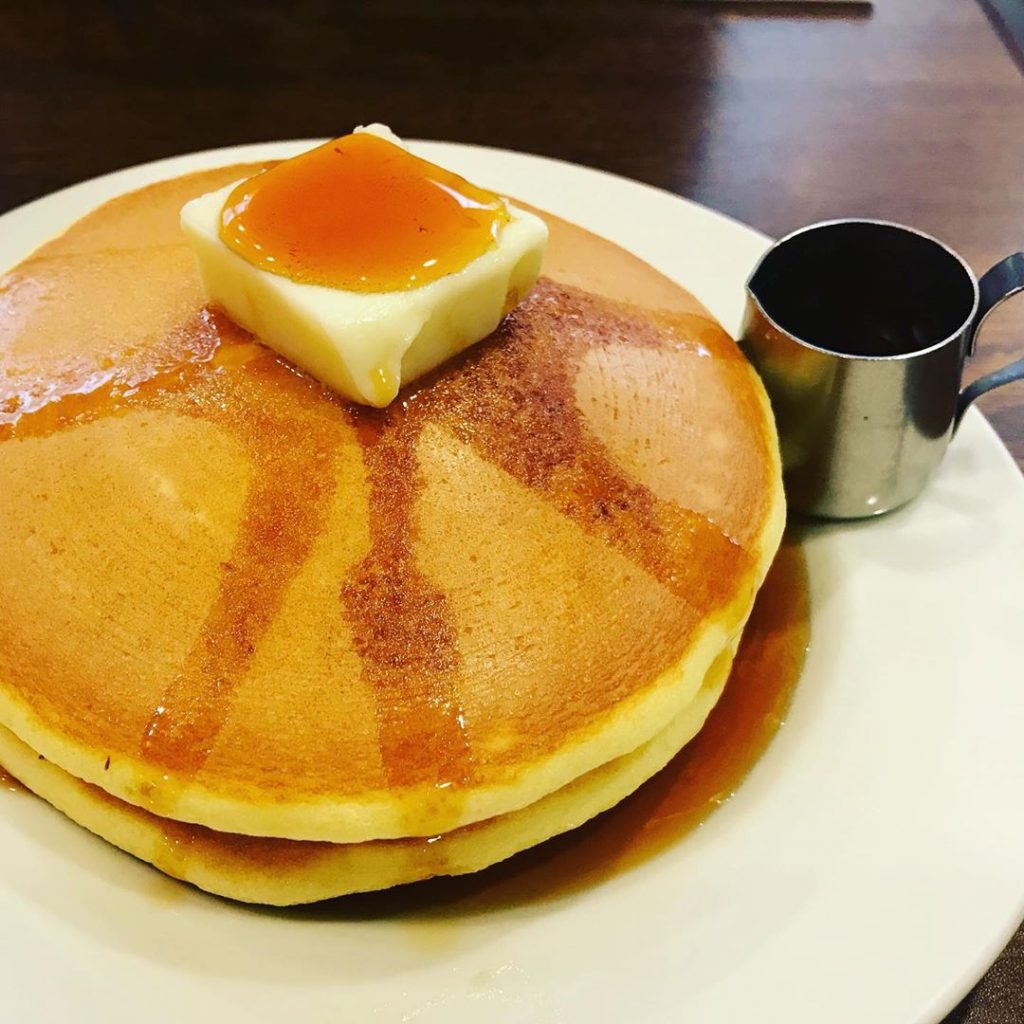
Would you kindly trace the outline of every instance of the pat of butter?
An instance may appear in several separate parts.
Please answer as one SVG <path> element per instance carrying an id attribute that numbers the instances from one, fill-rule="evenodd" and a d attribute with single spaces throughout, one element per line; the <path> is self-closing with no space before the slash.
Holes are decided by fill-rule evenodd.
<path id="1" fill-rule="evenodd" d="M 186 203 L 181 213 L 181 225 L 195 254 L 206 296 L 241 326 L 343 396 L 355 402 L 383 408 L 394 399 L 401 387 L 493 332 L 506 312 L 526 296 L 538 278 L 548 230 L 540 219 L 508 203 L 509 220 L 501 226 L 492 247 L 460 269 L 421 286 L 405 290 L 382 292 L 357 292 L 298 281 L 257 267 L 227 247 L 220 237 L 221 215 L 234 184 Z"/>

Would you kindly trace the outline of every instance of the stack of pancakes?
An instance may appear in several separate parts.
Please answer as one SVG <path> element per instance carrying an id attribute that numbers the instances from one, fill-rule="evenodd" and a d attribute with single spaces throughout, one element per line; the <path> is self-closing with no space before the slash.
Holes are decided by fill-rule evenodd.
<path id="1" fill-rule="evenodd" d="M 153 185 L 102 206 L 6 275 L 0 292 L 0 763 L 27 786 L 84 827 L 174 876 L 238 900 L 284 905 L 479 869 L 576 826 L 622 799 L 665 764 L 699 729 L 722 689 L 744 623 L 779 542 L 784 516 L 776 436 L 762 386 L 731 340 L 688 293 L 617 247 L 553 217 L 544 278 L 492 337 L 414 385 L 385 411 L 351 407 L 205 306 L 177 213 L 185 201 L 257 171 L 236 165 Z"/>

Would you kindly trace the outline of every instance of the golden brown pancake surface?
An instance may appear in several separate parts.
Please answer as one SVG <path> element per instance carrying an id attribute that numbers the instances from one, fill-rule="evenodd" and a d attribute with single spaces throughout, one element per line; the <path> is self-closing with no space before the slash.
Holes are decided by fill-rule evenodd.
<path id="1" fill-rule="evenodd" d="M 525 806 L 650 739 L 695 696 L 709 666 L 737 635 L 778 541 L 783 514 L 775 434 L 760 385 L 732 342 L 687 293 L 621 250 L 553 217 L 546 278 L 492 337 L 411 387 L 385 411 L 350 407 L 203 305 L 198 282 L 176 225 L 182 202 L 253 171 L 238 166 L 154 185 L 100 208 L 2 279 L 0 296 L 0 565 L 0 722 L 61 768 L 132 803 L 225 831 L 344 842 L 439 832 Z"/>

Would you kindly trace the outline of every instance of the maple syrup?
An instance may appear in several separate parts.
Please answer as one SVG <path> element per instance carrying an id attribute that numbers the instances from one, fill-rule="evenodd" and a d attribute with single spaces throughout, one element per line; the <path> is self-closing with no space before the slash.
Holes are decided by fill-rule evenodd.
<path id="1" fill-rule="evenodd" d="M 339 138 L 289 160 L 237 185 L 223 208 L 220 237 L 227 246 L 255 267 L 301 282 L 360 292 L 389 292 L 419 287 L 462 268 L 489 250 L 509 215 L 502 198 L 371 133 L 361 132 Z"/>

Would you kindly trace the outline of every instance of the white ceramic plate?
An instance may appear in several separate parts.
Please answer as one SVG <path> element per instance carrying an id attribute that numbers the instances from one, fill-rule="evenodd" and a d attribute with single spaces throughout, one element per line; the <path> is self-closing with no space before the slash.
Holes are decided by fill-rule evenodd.
<path id="1" fill-rule="evenodd" d="M 344 911 L 291 915 L 248 910 L 176 885 L 74 826 L 41 802 L 0 794 L 0 1018 L 11 1021 L 146 1022 L 289 1020 L 308 1022 L 638 1022 L 836 1024 L 933 1024 L 969 988 L 1008 939 L 1024 909 L 1024 684 L 1024 481 L 987 423 L 972 410 L 925 497 L 903 511 L 861 525 L 820 529 L 808 541 L 813 607 L 813 645 L 789 721 L 738 795 L 702 828 L 643 866 L 566 897 L 479 913 L 381 917 Z M 744 279 L 768 240 L 740 224 L 668 194 L 598 172 L 526 155 L 425 142 L 419 152 L 480 182 L 554 211 L 628 247 L 693 290 L 733 332 L 739 323 Z M 0 267 L 9 265 L 102 200 L 154 180 L 207 166 L 289 155 L 307 143 L 280 143 L 207 152 L 130 169 L 66 190 L 0 217 Z"/>

